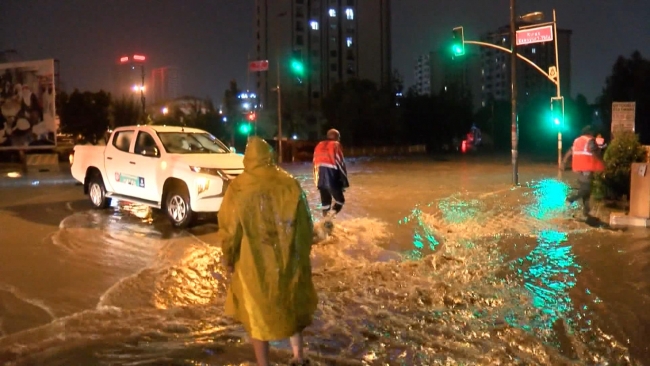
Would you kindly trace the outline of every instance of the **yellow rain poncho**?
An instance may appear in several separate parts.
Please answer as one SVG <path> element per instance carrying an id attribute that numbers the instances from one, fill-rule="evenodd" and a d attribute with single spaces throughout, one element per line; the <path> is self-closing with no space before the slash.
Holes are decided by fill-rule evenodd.
<path id="1" fill-rule="evenodd" d="M 226 302 L 226 314 L 240 321 L 252 338 L 262 340 L 275 340 L 287 338 L 310 324 L 317 305 L 317 297 L 311 277 L 310 253 L 312 241 L 313 225 L 305 195 L 298 181 L 275 164 L 271 147 L 265 141 L 252 137 L 247 146 L 244 158 L 244 172 L 231 183 L 227 190 L 218 216 L 220 240 L 226 265 L 234 266 Z"/>

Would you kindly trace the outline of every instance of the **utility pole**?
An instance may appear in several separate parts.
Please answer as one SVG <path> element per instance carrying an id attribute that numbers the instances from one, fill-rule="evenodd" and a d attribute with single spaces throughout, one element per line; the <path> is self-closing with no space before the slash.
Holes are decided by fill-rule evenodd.
<path id="1" fill-rule="evenodd" d="M 144 93 L 145 83 L 145 71 L 144 64 L 142 64 L 141 67 L 141 89 L 140 87 L 141 95 L 141 100 L 143 117 L 143 121 L 145 121 L 146 123 L 147 118 L 146 118 L 145 97 Z"/>
<path id="2" fill-rule="evenodd" d="M 280 74 L 280 60 L 278 56 L 277 67 L 277 84 L 276 88 L 278 96 L 277 104 L 278 122 L 278 163 L 282 163 L 283 158 L 282 141 L 282 106 L 281 97 Z"/>
<path id="3" fill-rule="evenodd" d="M 554 35 L 555 57 L 556 77 L 556 94 L 557 98 L 561 98 L 560 77 L 559 55 L 558 52 L 557 25 L 555 8 L 553 10 L 553 25 Z M 558 128 L 558 146 L 558 169 L 561 175 L 562 167 L 562 129 L 564 122 L 564 104 L 562 101 L 562 124 Z"/>
<path id="4" fill-rule="evenodd" d="M 516 11 L 515 6 L 516 0 L 510 0 L 510 31 L 511 53 L 511 137 L 512 171 L 512 179 L 513 185 L 518 186 L 518 132 L 517 109 L 517 82 L 516 63 L 517 59 L 516 40 Z"/>

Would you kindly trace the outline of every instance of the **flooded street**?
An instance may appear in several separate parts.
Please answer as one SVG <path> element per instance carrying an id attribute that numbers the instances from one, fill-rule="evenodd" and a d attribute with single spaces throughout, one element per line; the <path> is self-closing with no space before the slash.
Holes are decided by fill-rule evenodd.
<path id="1" fill-rule="evenodd" d="M 319 303 L 314 324 L 305 331 L 309 352 L 318 365 L 650 365 L 650 316 L 646 310 L 650 303 L 650 229 L 613 229 L 595 219 L 584 223 L 571 217 L 578 208 L 564 206 L 570 187 L 558 179 L 554 166 L 526 162 L 519 167 L 521 187 L 512 188 L 509 161 L 470 158 L 451 161 L 418 159 L 382 161 L 349 160 L 351 188 L 346 192 L 346 205 L 336 221 L 333 238 L 313 246 L 312 260 Z M 14 365 L 199 365 L 238 365 L 255 360 L 241 327 L 222 315 L 226 284 L 210 276 L 221 255 L 215 241 L 218 223 L 210 216 L 188 231 L 174 230 L 162 215 L 141 206 L 119 203 L 104 211 L 92 210 L 80 186 L 66 184 L 0 188 L 0 364 Z M 308 193 L 314 218 L 319 219 L 318 199 L 309 164 L 287 166 Z M 276 342 L 271 356 L 275 363 L 284 365 L 291 355 L 287 343 Z"/>

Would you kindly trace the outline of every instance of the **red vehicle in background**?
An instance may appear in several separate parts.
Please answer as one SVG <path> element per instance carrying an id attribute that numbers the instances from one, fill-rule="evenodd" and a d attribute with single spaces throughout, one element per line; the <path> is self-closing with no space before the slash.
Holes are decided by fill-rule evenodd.
<path id="1" fill-rule="evenodd" d="M 482 138 L 480 129 L 473 124 L 471 128 L 467 134 L 465 139 L 461 143 L 460 149 L 462 153 L 470 152 L 477 150 L 478 146 L 481 144 Z"/>

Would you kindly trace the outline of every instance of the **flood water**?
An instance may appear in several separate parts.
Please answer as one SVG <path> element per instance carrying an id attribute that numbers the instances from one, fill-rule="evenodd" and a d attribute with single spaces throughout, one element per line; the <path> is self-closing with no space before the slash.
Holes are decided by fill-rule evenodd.
<path id="1" fill-rule="evenodd" d="M 521 168 L 521 187 L 511 188 L 507 163 L 396 161 L 386 162 L 350 161 L 352 187 L 346 193 L 347 203 L 336 223 L 332 238 L 313 247 L 314 281 L 320 298 L 314 324 L 305 331 L 309 351 L 318 364 L 427 365 L 650 365 L 649 324 L 650 237 L 647 230 L 611 229 L 599 221 L 581 222 L 571 217 L 578 208 L 564 206 L 570 187 L 555 177 L 552 167 L 536 165 Z M 79 365 L 238 364 L 255 360 L 241 327 L 222 315 L 226 286 L 210 276 L 221 250 L 213 245 L 218 225 L 210 217 L 189 231 L 174 231 L 159 214 L 141 206 L 120 203 L 105 211 L 93 211 L 73 186 L 64 198 L 49 206 L 34 198 L 21 206 L 0 208 L 7 227 L 28 227 L 43 234 L 40 242 L 24 246 L 0 244 L 0 360 L 9 364 Z M 316 220 L 318 200 L 308 164 L 289 167 L 308 193 Z M 291 354 L 286 342 L 275 342 L 273 360 L 284 365 Z M 36 219 L 47 213 L 63 217 L 57 222 Z"/>

